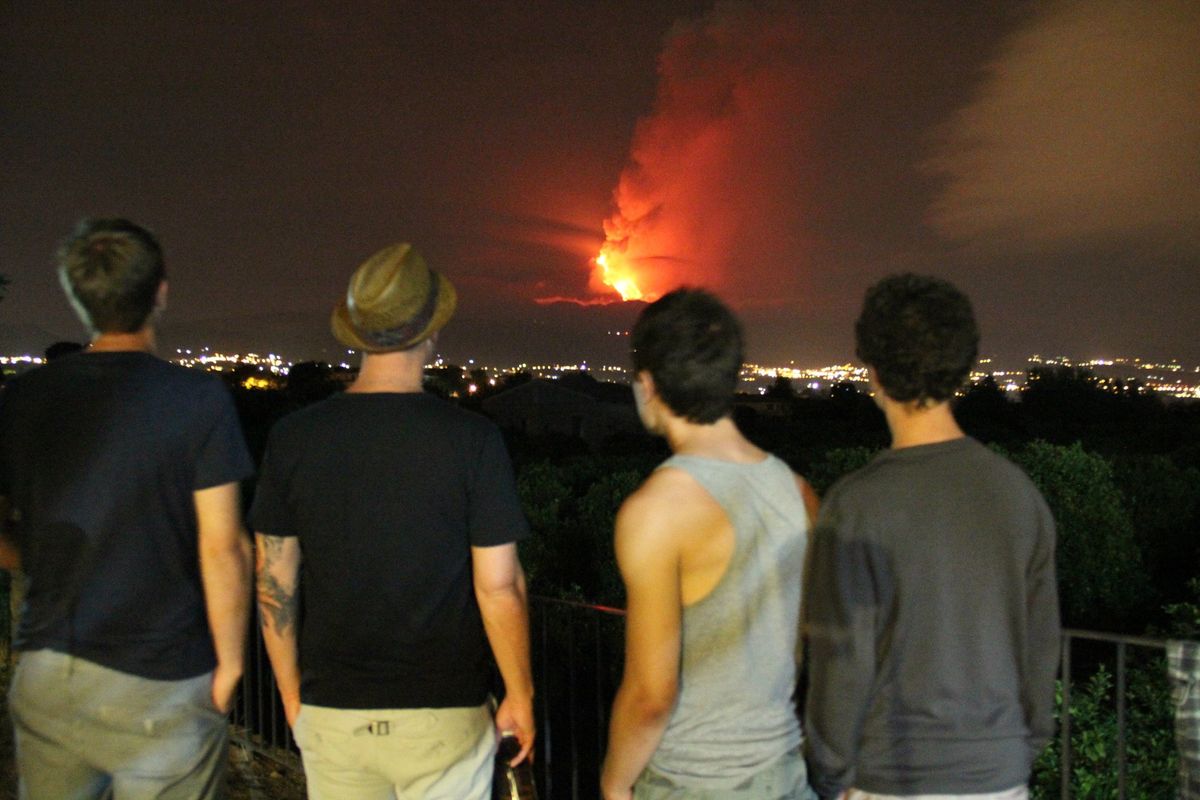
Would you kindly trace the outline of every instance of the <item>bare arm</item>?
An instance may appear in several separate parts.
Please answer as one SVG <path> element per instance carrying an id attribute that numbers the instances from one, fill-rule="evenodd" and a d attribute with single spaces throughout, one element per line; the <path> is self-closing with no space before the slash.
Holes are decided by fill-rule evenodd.
<path id="1" fill-rule="evenodd" d="M 11 537 L 10 524 L 11 505 L 7 497 L 0 495 L 0 569 L 16 572 L 21 568 L 19 549 Z"/>
<path id="2" fill-rule="evenodd" d="M 667 726 L 678 692 L 678 675 L 680 662 L 682 610 L 678 552 L 669 528 L 671 503 L 658 503 L 644 487 L 626 501 L 617 516 L 615 534 L 616 555 L 627 593 L 626 652 L 623 678 L 614 702 L 609 735 L 609 746 L 600 780 L 604 800 L 625 800 L 632 797 L 632 787 L 655 751 Z"/>
<path id="3" fill-rule="evenodd" d="M 536 733 L 532 707 L 533 693 L 529 639 L 529 629 L 525 577 L 518 558 L 516 543 L 488 547 L 471 547 L 474 590 L 488 640 L 505 686 L 505 696 L 496 713 L 497 729 L 514 733 L 521 745 L 521 750 L 511 763 L 515 765 L 526 758 L 531 751 Z"/>
<path id="4" fill-rule="evenodd" d="M 803 500 L 806 509 L 810 532 L 815 525 L 819 514 L 820 500 L 818 496 L 809 483 L 800 475 L 796 475 L 795 478 Z"/>
<path id="5" fill-rule="evenodd" d="M 298 588 L 301 551 L 298 539 L 294 537 L 277 537 L 257 533 L 255 570 L 257 595 L 262 622 L 263 637 L 289 725 L 294 725 L 300 706 L 300 674 L 297 629 L 299 605 Z"/>
<path id="6" fill-rule="evenodd" d="M 243 671 L 245 646 L 250 608 L 250 588 L 251 546 L 241 521 L 238 483 L 232 482 L 194 492 L 194 501 L 197 517 L 200 570 L 205 599 L 208 622 L 217 658 L 212 691 L 213 704 L 223 711 L 228 711 Z"/>

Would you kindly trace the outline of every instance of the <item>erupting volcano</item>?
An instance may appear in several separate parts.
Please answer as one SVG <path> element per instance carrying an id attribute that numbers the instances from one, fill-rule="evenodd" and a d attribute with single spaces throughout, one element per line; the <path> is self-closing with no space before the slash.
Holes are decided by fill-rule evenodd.
<path id="1" fill-rule="evenodd" d="M 690 285 L 717 291 L 738 305 L 772 305 L 794 296 L 807 254 L 805 184 L 810 173 L 808 121 L 820 108 L 816 87 L 825 85 L 806 59 L 807 46 L 800 15 L 792 4 L 720 5 L 704 17 L 674 25 L 659 59 L 659 84 L 653 111 L 637 123 L 627 163 L 613 192 L 613 211 L 603 223 L 604 241 L 589 264 L 588 296 L 538 298 L 539 304 L 566 302 L 587 306 L 633 301 L 651 302 L 679 286 Z"/>
<path id="2" fill-rule="evenodd" d="M 601 251 L 593 260 L 595 267 L 592 277 L 593 285 L 593 290 L 602 291 L 609 289 L 617 292 L 623 301 L 640 300 L 651 302 L 658 296 L 647 296 L 640 287 L 635 271 L 628 261 L 612 242 L 606 242 Z"/>

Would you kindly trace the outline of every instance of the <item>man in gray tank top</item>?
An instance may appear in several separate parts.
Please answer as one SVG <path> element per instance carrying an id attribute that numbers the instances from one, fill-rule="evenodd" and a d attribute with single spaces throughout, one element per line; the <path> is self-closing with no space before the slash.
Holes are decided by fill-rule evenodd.
<path id="1" fill-rule="evenodd" d="M 665 437 L 673 453 L 623 504 L 616 519 L 615 548 L 627 595 L 625 672 L 613 706 L 608 753 L 601 778 L 604 800 L 726 799 L 801 800 L 812 797 L 799 749 L 802 738 L 793 699 L 801 581 L 810 518 L 817 504 L 810 488 L 782 462 L 746 441 L 730 418 L 742 358 L 739 322 L 719 300 L 704 291 L 681 289 L 648 306 L 635 324 L 631 338 L 638 411 L 648 431 Z"/>

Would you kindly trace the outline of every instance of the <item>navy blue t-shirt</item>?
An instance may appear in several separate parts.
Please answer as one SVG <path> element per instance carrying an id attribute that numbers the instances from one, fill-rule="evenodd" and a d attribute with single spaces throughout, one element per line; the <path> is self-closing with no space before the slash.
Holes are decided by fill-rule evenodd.
<path id="1" fill-rule="evenodd" d="M 15 644 L 21 650 L 49 649 L 69 653 L 122 672 L 153 679 L 178 680 L 208 672 L 216 665 L 200 577 L 194 491 L 249 478 L 253 468 L 229 393 L 217 377 L 175 366 L 143 352 L 95 352 L 69 356 L 16 378 L 0 392 L 0 494 L 10 499 L 18 519 L 14 531 L 29 584 Z"/>
<path id="2" fill-rule="evenodd" d="M 507 544 L 525 537 L 529 530 L 517 498 L 511 464 L 498 429 L 490 421 L 431 395 L 416 393 L 353 393 L 336 396 L 284 418 L 271 432 L 250 518 L 254 531 L 277 537 L 298 537 L 302 554 L 300 583 L 302 603 L 300 630 L 301 698 L 307 704 L 341 708 L 477 707 L 486 699 L 490 675 L 487 643 L 473 590 L 471 548 Z"/>

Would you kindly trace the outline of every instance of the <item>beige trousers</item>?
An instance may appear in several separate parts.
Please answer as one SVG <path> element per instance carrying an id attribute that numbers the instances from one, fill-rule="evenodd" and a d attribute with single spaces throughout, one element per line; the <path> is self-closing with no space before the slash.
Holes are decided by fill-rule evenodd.
<path id="1" fill-rule="evenodd" d="M 294 728 L 294 738 L 301 751 L 309 800 L 488 800 L 490 793 L 496 747 L 494 726 L 487 706 L 460 708 L 359 710 L 303 705 Z"/>
<path id="2" fill-rule="evenodd" d="M 1019 786 L 1005 791 L 993 793 L 962 794 L 910 795 L 889 795 L 869 793 L 856 789 L 851 789 L 846 795 L 846 800 L 1028 800 L 1028 789 L 1024 786 Z"/>
<path id="3" fill-rule="evenodd" d="M 22 652 L 9 692 L 9 710 L 14 724 L 17 766 L 20 773 L 18 795 L 23 800 L 94 800 L 115 797 L 119 800 L 213 800 L 222 797 L 228 737 L 228 718 L 211 704 L 212 674 L 176 681 L 154 680 L 123 673 L 80 658 L 50 650 Z"/>

